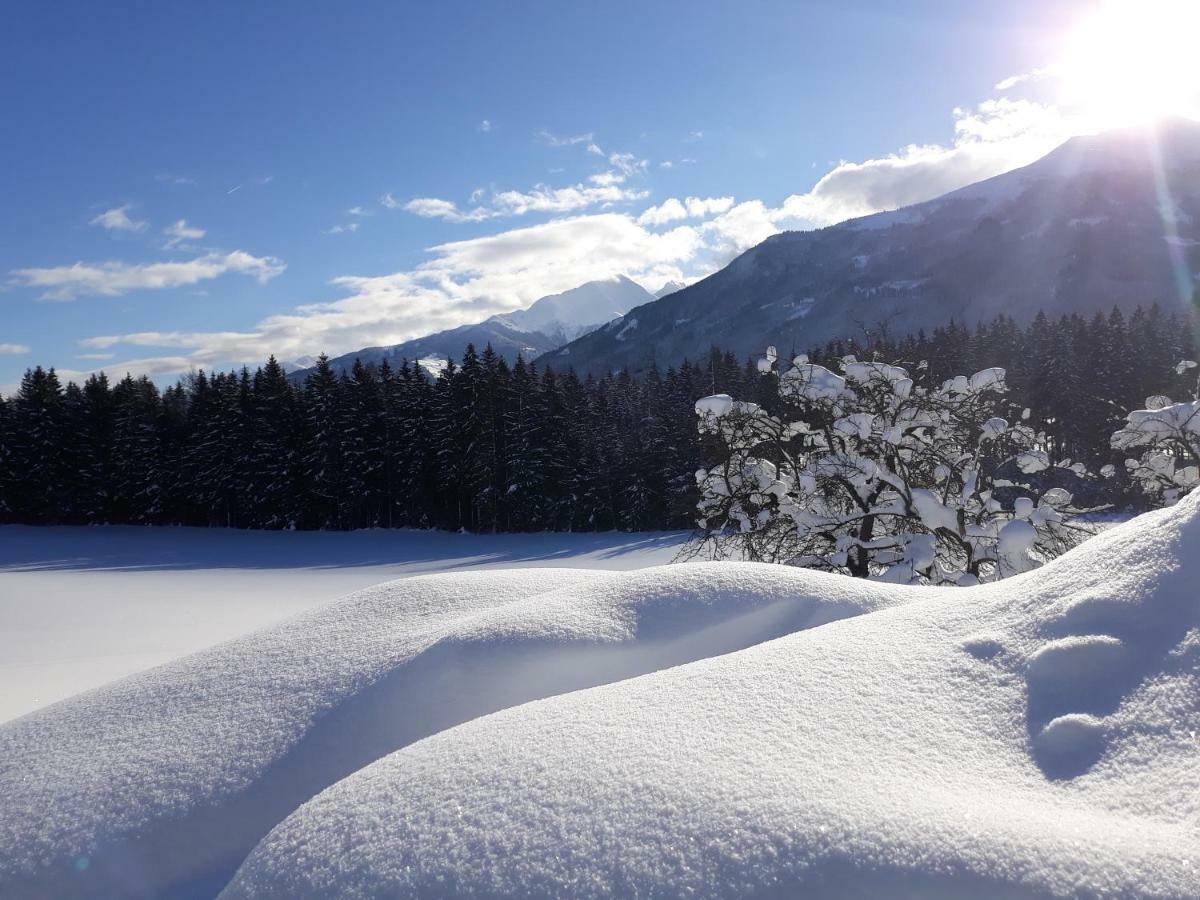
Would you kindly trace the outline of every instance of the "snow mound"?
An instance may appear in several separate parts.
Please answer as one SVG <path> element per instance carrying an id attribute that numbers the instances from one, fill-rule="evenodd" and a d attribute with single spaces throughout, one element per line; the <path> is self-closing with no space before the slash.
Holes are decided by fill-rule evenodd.
<path id="1" fill-rule="evenodd" d="M 366 896 L 441 897 L 853 897 L 1200 896 L 1200 605 L 1192 562 L 1200 553 L 1200 494 L 1175 507 L 1117 526 L 1035 573 L 969 589 L 888 589 L 900 603 L 691 664 L 501 711 L 411 744 L 344 779 L 305 804 L 258 845 L 223 895 L 227 898 Z"/>
<path id="2" fill-rule="evenodd" d="M 795 631 L 896 603 L 906 595 L 846 579 L 763 565 L 710 563 L 611 573 L 566 569 L 535 569 L 418 577 L 372 587 L 329 607 L 54 705 L 0 727 L 0 897 L 216 896 L 252 848 L 272 827 L 320 790 L 400 747 L 473 718 L 535 699 L 622 679 L 742 648 Z"/>

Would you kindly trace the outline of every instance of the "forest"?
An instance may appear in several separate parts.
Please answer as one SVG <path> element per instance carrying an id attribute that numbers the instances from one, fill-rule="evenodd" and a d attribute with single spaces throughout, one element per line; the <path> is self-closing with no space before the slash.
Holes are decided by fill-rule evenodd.
<path id="1" fill-rule="evenodd" d="M 695 527 L 698 494 L 694 472 L 712 461 L 713 449 L 697 429 L 696 399 L 721 392 L 771 408 L 777 401 L 776 376 L 714 347 L 707 358 L 596 377 L 538 367 L 519 359 L 511 366 L 490 348 L 471 348 L 436 374 L 407 361 L 335 372 L 326 358 L 298 385 L 273 358 L 254 371 L 196 372 L 162 390 L 146 377 L 110 381 L 103 373 L 64 386 L 53 369 L 31 368 L 14 394 L 0 400 L 0 522 L 37 524 L 127 523 L 278 529 L 433 528 L 475 531 L 633 531 Z M 902 339 L 844 340 L 806 351 L 815 363 L 851 355 L 908 366 L 924 366 L 939 379 L 998 365 L 1007 371 L 1008 399 L 1015 409 L 1029 408 L 1029 425 L 1047 433 L 1050 455 L 1096 466 L 1123 461 L 1108 443 L 1126 413 L 1154 395 L 1180 395 L 1189 379 L 1175 370 L 1176 362 L 1196 355 L 1191 315 L 1167 314 L 1156 306 L 1091 318 L 1038 316 L 1025 326 L 1003 316 L 973 329 L 954 324 Z M 1117 505 L 1144 503 L 1117 477 L 1108 500 Z"/>

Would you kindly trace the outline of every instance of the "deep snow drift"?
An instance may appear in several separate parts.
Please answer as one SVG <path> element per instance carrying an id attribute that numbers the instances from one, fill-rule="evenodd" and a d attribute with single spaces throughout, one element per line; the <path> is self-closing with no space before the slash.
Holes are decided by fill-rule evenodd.
<path id="1" fill-rule="evenodd" d="M 556 570 L 430 576 L 372 588 L 341 603 L 0 726 L 0 896 L 145 895 L 254 897 L 443 896 L 1035 896 L 1047 894 L 1200 895 L 1200 608 L 1190 562 L 1200 551 L 1200 495 L 1114 528 L 1040 571 L 968 590 L 900 588 L 803 571 L 747 564 L 702 564 L 614 574 Z"/>
<path id="2" fill-rule="evenodd" d="M 711 563 L 619 573 L 550 568 L 416 577 L 367 589 L 340 603 L 68 700 L 0 727 L 0 791 L 6 813 L 0 820 L 0 898 L 40 893 L 56 896 L 214 896 L 267 830 L 316 792 L 394 749 L 471 718 L 544 696 L 615 680 L 733 650 L 795 630 L 894 602 L 894 592 L 844 579 L 773 567 Z"/>
<path id="3" fill-rule="evenodd" d="M 521 566 L 567 566 L 581 568 L 626 569 L 669 563 L 687 536 L 682 533 L 628 534 L 533 534 L 477 535 L 427 531 L 278 532 L 193 528 L 4 526 L 0 536 L 0 722 L 77 693 L 271 625 L 365 587 L 401 577 L 445 571 Z"/>

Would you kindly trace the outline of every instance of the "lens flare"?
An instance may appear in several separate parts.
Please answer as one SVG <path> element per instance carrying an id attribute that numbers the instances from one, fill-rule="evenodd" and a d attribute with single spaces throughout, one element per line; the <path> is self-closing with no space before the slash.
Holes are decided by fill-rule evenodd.
<path id="1" fill-rule="evenodd" d="M 1200 53 L 1196 50 L 1200 26 L 1200 0 L 1108 0 L 1083 19 L 1068 39 L 1065 54 L 1054 68 L 1059 78 L 1062 105 L 1075 110 L 1096 130 L 1143 123 L 1169 116 L 1200 118 Z"/>

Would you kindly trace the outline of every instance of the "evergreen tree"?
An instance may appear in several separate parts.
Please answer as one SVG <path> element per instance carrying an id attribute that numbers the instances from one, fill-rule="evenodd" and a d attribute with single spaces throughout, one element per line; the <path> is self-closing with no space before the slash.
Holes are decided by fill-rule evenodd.
<path id="1" fill-rule="evenodd" d="M 250 444 L 246 463 L 251 517 L 255 527 L 274 528 L 294 527 L 302 516 L 297 487 L 300 466 L 295 439 L 298 427 L 294 390 L 277 360 L 272 355 L 264 367 L 256 371 L 252 383 L 248 422 Z"/>
<path id="2" fill-rule="evenodd" d="M 8 478 L 3 490 L 7 504 L 18 521 L 48 523 L 64 521 L 71 506 L 70 487 L 63 450 L 66 423 L 63 390 L 54 369 L 44 370 L 40 366 L 26 371 L 11 405 L 10 440 Z"/>
<path id="3" fill-rule="evenodd" d="M 304 453 L 299 463 L 310 494 L 308 521 L 311 526 L 319 528 L 347 528 L 345 510 L 345 466 L 342 429 L 345 420 L 342 414 L 343 389 L 326 356 L 322 354 L 305 384 Z"/>

